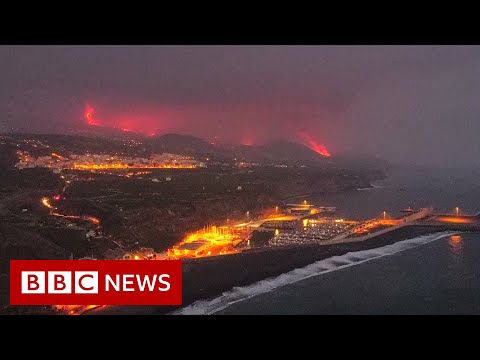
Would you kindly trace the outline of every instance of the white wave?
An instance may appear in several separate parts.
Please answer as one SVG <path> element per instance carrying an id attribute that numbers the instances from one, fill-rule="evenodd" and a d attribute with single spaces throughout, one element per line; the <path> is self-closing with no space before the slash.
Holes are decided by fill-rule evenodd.
<path id="1" fill-rule="evenodd" d="M 361 188 L 357 188 L 356 191 L 369 191 L 377 189 L 383 189 L 384 187 L 383 185 L 379 185 L 379 184 L 372 183 L 371 186 L 372 187 Z"/>
<path id="2" fill-rule="evenodd" d="M 315 262 L 302 268 L 298 268 L 275 277 L 266 279 L 244 287 L 236 287 L 211 300 L 201 300 L 171 313 L 171 315 L 209 315 L 220 311 L 235 303 L 240 302 L 261 294 L 266 293 L 283 286 L 298 282 L 305 279 L 359 264 L 379 258 L 395 254 L 399 252 L 432 242 L 457 233 L 446 231 L 421 236 L 397 242 L 392 244 L 377 248 L 354 252 L 350 252 L 340 256 L 335 256 Z"/>

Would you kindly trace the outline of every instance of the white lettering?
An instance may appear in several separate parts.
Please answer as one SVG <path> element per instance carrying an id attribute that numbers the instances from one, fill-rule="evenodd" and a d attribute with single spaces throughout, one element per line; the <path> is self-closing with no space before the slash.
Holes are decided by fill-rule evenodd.
<path id="1" fill-rule="evenodd" d="M 168 281 L 164 281 L 163 278 L 169 278 L 171 277 L 167 274 L 163 274 L 158 277 L 159 284 L 160 283 L 165 285 L 165 287 L 164 288 L 160 287 L 159 286 L 158 290 L 164 292 L 170 290 L 170 283 Z"/>
<path id="2" fill-rule="evenodd" d="M 157 274 L 153 275 L 153 278 L 151 282 L 150 281 L 150 277 L 147 275 L 144 276 L 143 282 L 141 282 L 140 275 L 137 274 L 136 276 L 138 285 L 140 291 L 145 291 L 145 286 L 148 285 L 149 292 L 150 291 L 154 291 L 155 283 L 155 282 L 157 278 Z"/>
<path id="3" fill-rule="evenodd" d="M 134 275 L 132 274 L 124 274 L 123 277 L 123 290 L 124 292 L 131 291 L 135 291 L 135 289 L 133 287 L 127 288 L 127 285 L 133 285 L 133 280 L 127 280 L 127 278 L 134 278 Z"/>
<path id="4" fill-rule="evenodd" d="M 116 280 L 114 282 L 113 279 L 109 276 L 111 275 L 106 275 L 105 284 L 106 282 L 106 287 L 105 291 L 109 291 L 109 284 L 111 284 L 115 291 L 120 291 L 120 275 L 117 274 L 116 276 Z"/>

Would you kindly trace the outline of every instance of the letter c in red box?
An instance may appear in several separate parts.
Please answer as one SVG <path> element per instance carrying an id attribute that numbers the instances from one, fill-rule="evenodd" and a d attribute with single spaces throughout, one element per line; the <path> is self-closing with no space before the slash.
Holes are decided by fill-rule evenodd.
<path id="1" fill-rule="evenodd" d="M 104 305 L 182 305 L 182 269 L 180 260 L 97 260 L 10 260 L 10 304 L 15 305 L 87 305 L 91 304 Z"/>

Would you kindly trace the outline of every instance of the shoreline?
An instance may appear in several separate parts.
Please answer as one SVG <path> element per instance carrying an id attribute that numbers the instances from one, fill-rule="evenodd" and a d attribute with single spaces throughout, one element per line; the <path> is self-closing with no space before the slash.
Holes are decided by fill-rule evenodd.
<path id="1" fill-rule="evenodd" d="M 342 194 L 359 191 L 366 190 L 371 190 L 376 188 L 372 184 L 370 187 L 359 189 L 351 189 L 343 191 L 335 192 L 331 193 L 325 192 L 313 192 L 299 195 L 291 196 L 279 200 L 283 203 L 284 203 L 300 198 L 302 198 L 316 196 L 327 194 Z"/>
<path id="2" fill-rule="evenodd" d="M 247 251 L 236 254 L 185 260 L 182 261 L 183 273 L 183 306 L 111 306 L 93 310 L 85 315 L 106 315 L 110 314 L 121 315 L 134 314 L 163 315 L 191 304 L 196 301 L 214 298 L 235 287 L 246 286 L 265 279 L 276 276 L 330 257 L 342 255 L 351 252 L 371 249 L 391 244 L 400 241 L 436 232 L 451 230 L 450 226 L 409 225 L 405 225 L 390 231 L 376 235 L 362 241 L 339 242 L 332 244 L 324 244 L 318 243 L 284 247 L 262 249 Z"/>
<path id="3" fill-rule="evenodd" d="M 377 179 L 379 180 L 374 180 L 370 182 L 370 186 L 362 188 L 354 188 L 332 193 L 324 192 L 313 192 L 292 196 L 287 197 L 279 200 L 284 203 L 290 201 L 300 198 L 315 196 L 327 194 L 339 194 L 353 192 L 361 191 L 365 191 L 384 188 L 381 186 L 375 186 L 375 182 L 386 180 L 384 179 Z"/>

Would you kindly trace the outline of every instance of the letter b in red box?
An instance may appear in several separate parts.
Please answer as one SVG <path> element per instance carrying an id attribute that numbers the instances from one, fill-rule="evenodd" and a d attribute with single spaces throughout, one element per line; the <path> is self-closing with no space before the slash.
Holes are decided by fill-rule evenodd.
<path id="1" fill-rule="evenodd" d="M 15 305 L 87 305 L 91 304 L 104 305 L 181 305 L 182 295 L 182 277 L 181 262 L 177 260 L 142 260 L 138 261 L 108 260 L 93 261 L 89 260 L 82 261 L 68 260 L 11 260 L 10 265 L 10 304 Z"/>

